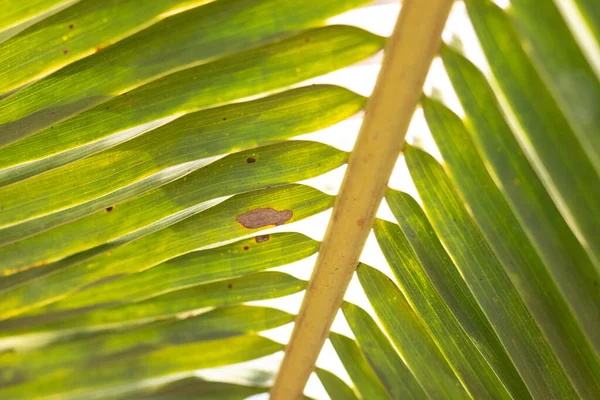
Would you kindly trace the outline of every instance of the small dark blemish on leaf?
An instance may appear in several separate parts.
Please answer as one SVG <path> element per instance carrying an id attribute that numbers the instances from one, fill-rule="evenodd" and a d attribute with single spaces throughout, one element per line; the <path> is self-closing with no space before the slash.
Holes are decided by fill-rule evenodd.
<path id="1" fill-rule="evenodd" d="M 256 161 L 256 159 L 252 157 L 248 157 L 246 161 L 250 164 L 251 163 L 255 163 Z"/>
<path id="2" fill-rule="evenodd" d="M 357 220 L 357 225 L 361 227 L 364 227 L 365 223 L 366 222 L 364 217 L 362 217 Z"/>
<path id="3" fill-rule="evenodd" d="M 228 284 L 228 289 L 232 289 L 233 287 L 233 285 L 232 284 Z"/>
<path id="4" fill-rule="evenodd" d="M 255 237 L 255 241 L 256 243 L 260 243 L 268 241 L 270 239 L 270 235 L 266 234 L 267 235 L 260 235 Z"/>
<path id="5" fill-rule="evenodd" d="M 250 249 L 250 247 L 249 246 L 245 246 L 242 248 L 246 251 Z"/>
<path id="6" fill-rule="evenodd" d="M 69 26 L 69 29 L 73 29 L 74 27 L 73 23 L 72 25 L 71 23 Z"/>
<path id="7" fill-rule="evenodd" d="M 108 212 L 109 212 L 113 211 L 114 207 L 115 206 L 110 206 L 106 208 L 105 211 Z"/>
<path id="8" fill-rule="evenodd" d="M 239 223 L 246 228 L 250 229 L 254 229 L 272 225 L 276 225 L 276 226 L 284 224 L 292 218 L 293 214 L 292 210 L 286 210 L 278 211 L 272 208 L 258 208 L 239 215 L 235 218 Z"/>
<path id="9" fill-rule="evenodd" d="M 228 119 L 225 117 L 221 120 L 226 121 Z"/>
<path id="10" fill-rule="evenodd" d="M 68 49 L 64 49 L 63 51 L 63 55 L 64 53 L 65 55 L 68 54 L 69 49 L 68 51 Z"/>

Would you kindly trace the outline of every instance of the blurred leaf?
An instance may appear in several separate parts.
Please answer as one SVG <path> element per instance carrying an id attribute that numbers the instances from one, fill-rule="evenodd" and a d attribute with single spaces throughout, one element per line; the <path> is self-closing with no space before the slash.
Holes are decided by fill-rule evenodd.
<path id="1" fill-rule="evenodd" d="M 52 11 L 54 9 L 61 8 L 70 3 L 74 3 L 80 0 L 2 0 L 0 4 L 4 12 L 0 16 L 0 31 L 5 30 L 16 25 L 25 23 L 26 21 L 34 19 Z"/>
<path id="2" fill-rule="evenodd" d="M 0 358 L 1 363 L 0 374 L 0 386 L 24 383 L 50 371 L 61 370 L 84 370 L 96 364 L 116 361 L 120 359 L 153 351 L 169 346 L 185 344 L 236 336 L 273 328 L 291 322 L 294 316 L 275 309 L 240 305 L 216 309 L 199 315 L 180 320 L 173 318 L 161 322 L 128 329 L 120 327 L 118 331 L 105 331 L 78 339 L 72 339 L 73 334 L 66 335 L 68 339 L 37 350 L 2 354 Z M 61 331 L 57 331 L 55 338 L 59 340 Z M 11 383 L 11 377 L 17 379 Z"/>
<path id="3" fill-rule="evenodd" d="M 263 337 L 250 335 L 229 338 L 168 347 L 139 355 L 134 355 L 114 361 L 92 365 L 82 374 L 77 371 L 57 371 L 45 374 L 25 385 L 14 386 L 0 391 L 0 396 L 7 398 L 18 396 L 34 399 L 42 398 L 53 395 L 86 397 L 94 391 L 108 385 L 125 385 L 134 383 L 141 380 L 177 372 L 190 372 L 196 369 L 214 367 L 249 360 L 277 352 L 283 349 L 281 345 Z"/>
<path id="4" fill-rule="evenodd" d="M 358 400 L 358 398 L 352 389 L 346 385 L 346 383 L 339 378 L 334 374 L 326 370 L 317 367 L 315 371 L 319 379 L 325 388 L 331 400 Z"/>
<path id="5" fill-rule="evenodd" d="M 195 400 L 199 398 L 205 398 L 209 399 L 213 398 L 221 400 L 242 400 L 252 395 L 266 392 L 267 388 L 252 386 L 244 386 L 230 383 L 206 381 L 196 377 L 189 377 L 160 386 L 152 390 L 144 390 L 144 394 L 127 393 L 123 398 L 129 400 Z"/>
<path id="6" fill-rule="evenodd" d="M 574 3 L 578 5 L 578 10 L 582 15 L 583 19 L 590 29 L 593 37 L 591 38 L 598 44 L 600 44 L 600 9 L 597 5 L 597 2 L 594 0 L 574 0 Z"/>

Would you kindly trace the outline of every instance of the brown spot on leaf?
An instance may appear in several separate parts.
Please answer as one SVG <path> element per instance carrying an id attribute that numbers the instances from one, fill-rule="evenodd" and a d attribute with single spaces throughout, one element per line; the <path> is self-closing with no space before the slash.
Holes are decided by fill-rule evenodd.
<path id="1" fill-rule="evenodd" d="M 66 54 L 64 55 L 68 54 L 69 50 L 68 49 L 64 49 L 63 52 L 63 54 Z"/>
<path id="2" fill-rule="evenodd" d="M 106 208 L 105 211 L 108 212 L 109 212 L 113 211 L 114 207 L 115 206 L 110 206 Z"/>
<path id="3" fill-rule="evenodd" d="M 245 246 L 242 248 L 246 251 L 250 249 L 250 247 L 249 246 Z"/>
<path id="4" fill-rule="evenodd" d="M 232 284 L 228 284 L 228 288 L 231 289 L 233 288 L 233 285 Z"/>
<path id="5" fill-rule="evenodd" d="M 292 219 L 293 213 L 291 210 L 286 210 L 278 211 L 272 208 L 258 208 L 244 213 L 237 216 L 236 220 L 244 227 L 250 229 L 255 229 L 271 225 L 281 225 Z"/>
<path id="6" fill-rule="evenodd" d="M 362 217 L 357 220 L 357 225 L 361 227 L 364 227 L 365 223 L 366 222 L 364 217 Z"/>
<path id="7" fill-rule="evenodd" d="M 72 25 L 71 23 L 69 26 L 69 29 L 73 29 L 74 27 L 73 23 Z"/>
<path id="8" fill-rule="evenodd" d="M 255 163 L 256 161 L 256 159 L 252 157 L 248 157 L 246 161 L 250 164 L 251 163 Z"/>
<path id="9" fill-rule="evenodd" d="M 256 243 L 260 243 L 268 241 L 270 239 L 270 235 L 266 234 L 267 235 L 260 235 L 255 237 L 255 241 Z"/>

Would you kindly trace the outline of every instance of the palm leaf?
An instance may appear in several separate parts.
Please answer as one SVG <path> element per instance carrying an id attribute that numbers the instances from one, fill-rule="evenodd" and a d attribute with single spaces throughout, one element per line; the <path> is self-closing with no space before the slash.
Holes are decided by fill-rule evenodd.
<path id="1" fill-rule="evenodd" d="M 393 35 L 387 39 L 357 27 L 327 24 L 326 19 L 366 4 L 365 0 L 260 0 L 80 1 L 1 0 L 0 23 L 0 399 L 242 399 L 269 392 L 274 399 L 300 398 L 313 371 L 330 399 L 594 399 L 600 397 L 600 240 L 600 144 L 597 133 L 600 126 L 600 16 L 593 0 L 551 1 L 513 0 L 505 10 L 487 0 L 467 0 L 462 4 L 484 54 L 478 55 L 455 37 L 443 44 L 440 36 L 452 4 L 450 0 L 405 0 Z M 387 45 L 375 90 L 369 100 L 347 89 L 329 84 L 303 85 L 305 81 L 363 61 Z M 297 136 L 326 129 L 363 111 L 367 111 L 352 153 Z M 419 102 L 435 145 L 422 150 L 419 140 L 403 141 Z M 430 65 L 439 54 L 453 89 L 421 92 Z M 323 243 L 305 235 L 299 222 L 334 207 Z M 416 191 L 410 195 L 386 186 L 400 151 Z M 241 378 L 236 369 L 271 361 L 284 350 L 284 359 L 276 377 Z M 310 180 L 349 163 L 337 197 L 320 191 Z M 359 262 L 371 228 L 388 266 Z M 334 366 L 317 355 L 328 338 L 341 364 Z M 283 311 L 290 295 L 302 293 L 301 310 Z M 384 196 L 394 217 L 376 218 L 377 207 Z M 303 265 L 316 253 L 318 258 L 310 281 Z M 336 313 L 350 330 L 331 329 Z M 295 322 L 291 338 L 278 334 Z M 356 284 L 344 295 L 355 272 Z"/>

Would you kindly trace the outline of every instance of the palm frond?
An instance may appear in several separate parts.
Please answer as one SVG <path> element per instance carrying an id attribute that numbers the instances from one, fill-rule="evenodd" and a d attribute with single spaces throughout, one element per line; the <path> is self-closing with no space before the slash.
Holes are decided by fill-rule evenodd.
<path id="1" fill-rule="evenodd" d="M 600 14 L 593 0 L 554 1 L 512 0 L 504 9 L 489 0 L 464 0 L 453 5 L 470 20 L 482 55 L 441 32 L 452 2 L 405 0 L 391 40 L 354 26 L 328 24 L 329 18 L 367 4 L 367 0 L 187 0 L 151 1 L 115 0 L 0 0 L 0 241 L 0 399 L 240 399 L 271 394 L 274 399 L 307 398 L 301 391 L 313 372 L 330 399 L 595 399 L 600 397 L 600 145 Z M 304 82 L 364 61 L 386 46 L 386 54 L 373 95 L 369 99 L 339 86 Z M 367 111 L 353 152 L 297 137 L 328 128 L 361 112 Z M 212 372 L 276 357 L 285 356 L 274 382 L 268 374 L 252 380 Z M 298 222 L 334 208 L 323 243 L 304 234 Z M 434 146 L 403 140 L 418 102 Z M 349 163 L 337 197 L 313 187 L 310 180 Z M 415 189 L 411 194 L 385 186 L 400 151 Z M 432 60 L 437 54 L 455 93 L 422 87 Z M 361 263 L 360 254 L 371 230 L 387 264 Z M 342 364 L 334 368 L 317 356 L 327 339 Z M 281 310 L 291 295 L 305 297 L 301 311 Z M 298 263 L 317 258 L 311 280 Z M 393 214 L 375 216 L 382 195 Z M 336 313 L 350 330 L 330 329 Z M 288 343 L 277 334 L 296 323 Z"/>

